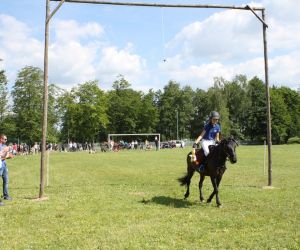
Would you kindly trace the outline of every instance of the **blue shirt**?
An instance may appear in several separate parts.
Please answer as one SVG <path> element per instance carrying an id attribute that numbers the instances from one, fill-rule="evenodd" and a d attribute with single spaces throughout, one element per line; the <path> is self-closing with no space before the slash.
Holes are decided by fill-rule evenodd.
<path id="1" fill-rule="evenodd" d="M 212 125 L 211 123 L 207 123 L 204 127 L 205 133 L 203 137 L 203 139 L 208 140 L 215 140 L 217 133 L 218 133 L 222 130 L 221 129 L 219 124 Z"/>

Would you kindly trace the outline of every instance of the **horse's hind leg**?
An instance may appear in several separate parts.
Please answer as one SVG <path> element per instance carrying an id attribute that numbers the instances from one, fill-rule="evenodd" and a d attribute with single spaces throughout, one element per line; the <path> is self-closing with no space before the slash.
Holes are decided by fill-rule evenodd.
<path id="1" fill-rule="evenodd" d="M 188 167 L 188 171 L 186 175 L 178 179 L 178 180 L 182 186 L 186 185 L 187 187 L 186 193 L 185 193 L 184 197 L 185 199 L 188 198 L 189 194 L 189 190 L 191 179 L 195 171 L 193 169 L 189 168 Z"/>
<path id="2" fill-rule="evenodd" d="M 203 185 L 203 182 L 205 178 L 205 175 L 201 173 L 200 176 L 199 187 L 200 197 L 200 201 L 203 202 L 204 200 L 202 189 Z"/>
<path id="3" fill-rule="evenodd" d="M 189 193 L 190 187 L 191 178 L 193 177 L 194 171 L 192 170 L 188 170 L 187 179 L 186 186 L 187 184 L 187 189 L 185 194 L 184 197 L 186 200 L 189 196 L 190 192 Z"/>

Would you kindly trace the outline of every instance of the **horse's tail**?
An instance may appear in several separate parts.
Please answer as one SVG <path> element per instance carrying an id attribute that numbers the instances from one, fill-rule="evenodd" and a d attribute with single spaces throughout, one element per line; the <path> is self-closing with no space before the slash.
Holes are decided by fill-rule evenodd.
<path id="1" fill-rule="evenodd" d="M 181 186 L 187 185 L 189 183 L 190 179 L 190 177 L 188 173 L 186 175 L 180 178 L 178 178 L 178 182 L 179 181 Z"/>

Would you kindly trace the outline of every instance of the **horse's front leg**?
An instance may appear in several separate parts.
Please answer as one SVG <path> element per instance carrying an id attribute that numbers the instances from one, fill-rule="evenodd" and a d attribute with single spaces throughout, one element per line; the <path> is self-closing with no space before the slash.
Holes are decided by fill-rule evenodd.
<path id="1" fill-rule="evenodd" d="M 216 177 L 211 177 L 211 181 L 214 189 L 212 193 L 207 201 L 207 203 L 210 203 L 214 196 L 215 194 L 216 196 L 216 200 L 217 206 L 221 206 L 221 204 L 219 200 L 218 194 L 218 190 L 217 179 Z"/>
<path id="2" fill-rule="evenodd" d="M 205 178 L 205 175 L 202 173 L 200 173 L 199 189 L 200 195 L 200 201 L 203 202 L 204 200 L 202 189 L 203 186 L 203 182 Z"/>
<path id="3" fill-rule="evenodd" d="M 209 204 L 214 196 L 215 194 L 216 196 L 216 203 L 219 208 L 221 205 L 218 194 L 218 187 L 221 180 L 215 177 L 211 177 L 211 180 L 214 190 L 207 201 Z"/>

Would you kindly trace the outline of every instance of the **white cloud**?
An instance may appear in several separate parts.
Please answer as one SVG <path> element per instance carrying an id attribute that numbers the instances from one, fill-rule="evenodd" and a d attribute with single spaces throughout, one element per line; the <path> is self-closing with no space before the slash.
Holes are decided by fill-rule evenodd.
<path id="1" fill-rule="evenodd" d="M 252 13 L 243 11 L 231 10 L 224 11 L 215 13 L 203 21 L 193 22 L 182 29 L 167 45 L 168 50 L 177 49 L 181 50 L 182 57 L 188 60 L 192 58 L 202 61 L 204 60 L 219 61 L 243 59 L 251 54 L 256 55 L 260 53 L 262 49 L 262 43 L 258 37 L 261 37 L 261 27 L 254 17 Z"/>
<path id="2" fill-rule="evenodd" d="M 225 78 L 230 79 L 237 74 L 245 74 L 250 78 L 256 75 L 264 80 L 263 42 L 262 39 L 262 26 L 255 16 L 250 12 L 231 10 L 227 10 L 213 14 L 204 20 L 191 23 L 183 28 L 175 36 L 168 44 L 167 48 L 170 51 L 176 52 L 176 56 L 168 58 L 166 64 L 160 64 L 160 69 L 164 71 L 170 78 L 178 80 L 196 87 L 205 88 L 212 86 L 214 76 L 221 76 Z M 270 25 L 267 31 L 269 60 L 269 74 L 270 84 L 283 85 L 296 89 L 299 83 L 300 69 L 300 63 L 299 59 L 300 49 L 300 34 L 297 32 L 300 28 L 300 17 L 297 10 L 300 10 L 300 1 L 288 0 L 290 1 L 274 1 L 266 0 L 262 3 L 266 9 L 267 17 L 266 21 Z M 250 5 L 260 6 L 262 4 L 251 3 Z"/>
<path id="3" fill-rule="evenodd" d="M 51 47 L 51 55 L 50 60 L 53 70 L 51 75 L 57 77 L 56 83 L 64 83 L 64 87 L 69 84 L 70 87 L 82 82 L 90 80 L 98 79 L 100 83 L 101 88 L 109 89 L 120 73 L 129 81 L 138 81 L 142 74 L 146 63 L 144 59 L 132 52 L 134 48 L 133 44 L 129 43 L 122 49 L 110 45 L 105 42 L 105 33 L 103 27 L 96 23 L 90 23 L 80 24 L 73 20 L 70 21 L 60 21 L 55 24 L 53 29 L 55 33 L 54 43 Z"/>
<path id="4" fill-rule="evenodd" d="M 217 76 L 221 76 L 225 78 L 231 77 L 231 74 L 226 66 L 218 62 L 214 62 L 206 64 L 196 65 L 190 65 L 185 68 L 181 67 L 174 67 L 174 63 L 169 60 L 169 63 L 164 64 L 166 65 L 161 64 L 161 68 L 164 72 L 168 72 L 169 78 L 177 81 L 184 85 L 189 85 L 195 88 L 208 89 L 212 84 L 213 78 Z"/>
<path id="5" fill-rule="evenodd" d="M 8 77 L 10 81 L 14 81 L 18 70 L 27 65 L 41 65 L 43 61 L 43 43 L 32 37 L 30 35 L 31 30 L 27 25 L 19 21 L 15 18 L 11 16 L 4 15 L 0 15 L 0 56 L 3 60 L 3 68 L 7 70 Z"/>
<path id="6" fill-rule="evenodd" d="M 102 37 L 100 36 L 104 34 L 104 28 L 99 24 L 95 22 L 90 22 L 82 24 L 81 24 L 74 20 L 58 20 L 53 23 L 52 28 L 53 29 L 55 34 L 54 38 L 56 42 L 63 43 L 67 43 L 70 41 L 76 40 L 77 41 L 81 39 L 86 39 L 97 38 Z"/>
<path id="7" fill-rule="evenodd" d="M 90 80 L 99 79 L 101 83 L 108 88 L 119 74 L 123 74 L 128 80 L 132 80 L 138 82 L 140 77 L 144 76 L 146 63 L 139 55 L 134 54 L 133 50 L 134 46 L 129 43 L 122 49 L 106 45 L 104 28 L 100 24 L 93 22 L 81 24 L 73 20 L 59 20 L 54 22 L 51 31 L 49 50 L 49 81 L 57 84 L 65 88 L 69 89 L 77 84 Z M 32 37 L 31 30 L 26 24 L 19 21 L 13 17 L 5 15 L 0 15 L 0 58 L 5 59 L 1 62 L 0 66 L 7 69 L 7 74 L 11 83 L 14 83 L 18 71 L 22 68 L 28 65 L 36 66 L 43 69 L 44 43 Z M 136 86 L 141 88 L 143 86 Z"/>
<path id="8" fill-rule="evenodd" d="M 57 20 L 52 23 L 51 30 L 49 53 L 49 80 L 68 88 L 85 81 L 99 79 L 101 88 L 110 88 L 113 82 L 120 73 L 133 84 L 133 88 L 144 90 L 151 88 L 161 88 L 170 79 L 176 80 L 182 83 L 205 89 L 212 86 L 214 76 L 221 76 L 229 80 L 237 74 L 245 74 L 250 78 L 256 75 L 264 79 L 263 47 L 262 36 L 262 26 L 255 16 L 249 11 L 226 10 L 216 12 L 203 20 L 190 23 L 181 29 L 169 42 L 166 49 L 167 54 L 171 55 L 166 62 L 158 63 L 157 67 L 149 65 L 145 58 L 135 52 L 136 44 L 130 43 L 130 38 L 121 46 L 111 43 L 105 27 L 96 22 L 80 23 L 74 20 Z M 266 9 L 266 20 L 269 25 L 267 32 L 269 57 L 270 84 L 283 85 L 296 89 L 300 82 L 300 36 L 298 32 L 300 28 L 300 17 L 298 13 L 300 8 L 300 1 L 294 0 L 273 1 L 269 0 L 256 1 L 261 3 L 250 3 L 254 5 L 263 5 Z M 27 65 L 37 66 L 43 68 L 44 41 L 34 37 L 31 27 L 11 16 L 0 14 L 0 57 L 5 60 L 0 62 L 0 67 L 6 69 L 10 81 L 14 82 L 18 70 Z"/>
<path id="9" fill-rule="evenodd" d="M 49 81 L 58 84 L 63 84 L 65 88 L 70 88 L 76 84 L 81 83 L 88 80 L 94 80 L 96 77 L 95 73 L 95 69 L 92 62 L 93 62 L 95 50 L 93 47 L 85 46 L 75 41 L 69 41 L 68 44 L 62 44 L 56 43 L 50 46 L 49 51 Z"/>
<path id="10" fill-rule="evenodd" d="M 299 50 L 300 39 L 300 35 L 298 31 L 300 28 L 300 18 L 299 14 L 300 6 L 300 1 L 294 0 L 289 0 L 275 1 L 265 0 L 266 14 L 266 20 L 269 25 L 268 33 L 269 37 L 268 37 L 270 52 L 283 51 Z"/>
<path id="11" fill-rule="evenodd" d="M 161 70 L 167 74 L 169 79 L 175 79 L 185 85 L 187 84 L 195 88 L 207 89 L 212 86 L 214 77 L 222 77 L 228 80 L 233 79 L 237 74 L 245 74 L 249 80 L 255 76 L 257 76 L 264 81 L 265 77 L 264 72 L 264 58 L 260 57 L 252 59 L 235 64 L 224 64 L 220 62 L 215 62 L 205 63 L 198 65 L 180 66 L 181 64 L 177 57 L 173 60 L 169 58 L 167 64 L 160 64 Z M 299 85 L 300 73 L 299 69 L 300 67 L 300 60 L 299 62 L 300 53 L 297 52 L 282 56 L 277 56 L 269 60 L 269 79 L 270 85 L 282 86 L 288 86 L 295 90 L 296 90 Z M 174 65 L 178 64 L 178 66 Z"/>
<path id="12" fill-rule="evenodd" d="M 146 62 L 144 59 L 137 55 L 130 52 L 132 45 L 129 43 L 125 49 L 119 49 L 115 47 L 107 47 L 103 48 L 100 57 L 101 58 L 97 67 L 97 75 L 100 81 L 108 82 L 112 83 L 116 79 L 119 74 L 123 75 L 127 80 L 137 82 L 143 75 L 148 74 L 145 72 Z"/>
<path id="13" fill-rule="evenodd" d="M 97 43 L 98 39 L 103 35 L 104 29 L 98 24 L 93 22 L 91 23 L 80 24 L 73 20 L 66 21 L 60 20 L 55 22 L 51 31 L 55 34 L 50 44 L 49 51 L 49 81 L 57 84 L 61 84 L 68 89 L 79 83 L 96 79 L 96 72 L 94 63 L 99 45 Z"/>
<path id="14" fill-rule="evenodd" d="M 263 4 L 266 8 L 267 18 L 269 17 L 274 18 L 278 20 L 280 20 L 280 22 L 287 23 L 299 22 L 299 17 L 300 1 L 298 0 L 263 0 Z"/>
<path id="15" fill-rule="evenodd" d="M 271 84 L 274 84 L 278 86 L 282 85 L 291 87 L 291 88 L 295 90 L 299 87 L 300 81 L 300 59 L 299 61 L 300 55 L 300 51 L 296 51 L 282 56 L 277 56 L 271 59 L 269 62 L 271 74 L 270 75 L 270 80 Z"/>

